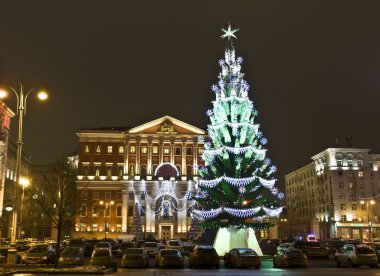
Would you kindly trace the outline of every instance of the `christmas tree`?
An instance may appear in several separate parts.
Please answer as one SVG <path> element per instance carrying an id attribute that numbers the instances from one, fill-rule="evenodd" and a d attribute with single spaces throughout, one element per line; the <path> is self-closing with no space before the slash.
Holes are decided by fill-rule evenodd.
<path id="1" fill-rule="evenodd" d="M 142 240 L 144 236 L 143 235 L 141 219 L 141 217 L 138 203 L 136 203 L 135 206 L 133 213 L 132 223 L 130 229 L 130 234 L 135 236 L 137 240 Z"/>
<path id="2" fill-rule="evenodd" d="M 198 236 L 202 230 L 201 226 L 200 228 L 199 220 L 193 216 L 192 215 L 192 219 L 188 235 L 188 239 L 190 240 L 194 240 L 198 238 Z"/>
<path id="3" fill-rule="evenodd" d="M 201 208 L 193 212 L 203 220 L 201 224 L 205 229 L 213 228 L 242 229 L 258 229 L 268 228 L 272 225 L 262 218 L 269 216 L 278 216 L 282 209 L 278 202 L 283 196 L 275 186 L 275 180 L 273 176 L 277 169 L 266 156 L 266 148 L 267 140 L 263 135 L 256 121 L 258 113 L 248 95 L 249 85 L 240 71 L 243 59 L 239 57 L 235 58 L 235 50 L 232 40 L 235 36 L 236 29 L 232 30 L 230 24 L 221 37 L 227 39 L 224 60 L 220 60 L 221 71 L 218 83 L 211 87 L 217 98 L 212 102 L 214 108 L 206 112 L 212 123 L 208 125 L 208 134 L 211 141 L 206 141 L 203 156 L 206 165 L 199 170 L 201 178 L 198 185 L 199 191 L 196 200 Z"/>

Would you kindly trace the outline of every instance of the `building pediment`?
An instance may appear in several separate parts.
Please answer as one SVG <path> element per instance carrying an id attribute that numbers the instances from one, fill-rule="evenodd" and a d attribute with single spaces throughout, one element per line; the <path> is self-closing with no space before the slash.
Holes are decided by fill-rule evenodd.
<path id="1" fill-rule="evenodd" d="M 169 116 L 165 116 L 158 119 L 151 121 L 139 126 L 133 128 L 128 131 L 128 133 L 139 134 L 187 134 L 200 135 L 204 135 L 207 133 L 201 129 L 181 121 L 175 118 Z"/>

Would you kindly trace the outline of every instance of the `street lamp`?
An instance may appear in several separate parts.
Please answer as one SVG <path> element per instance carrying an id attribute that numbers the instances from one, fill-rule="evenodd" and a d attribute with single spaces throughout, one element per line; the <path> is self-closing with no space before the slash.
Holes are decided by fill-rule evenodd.
<path id="1" fill-rule="evenodd" d="M 114 201 L 99 201 L 100 205 L 105 205 L 104 212 L 105 219 L 104 230 L 104 237 L 105 239 L 107 238 L 107 234 L 108 218 L 108 211 L 109 205 L 114 205 Z"/>
<path id="2" fill-rule="evenodd" d="M 371 200 L 367 201 L 361 200 L 360 203 L 362 205 L 366 205 L 367 212 L 368 224 L 369 236 L 369 240 L 373 239 L 372 238 L 372 222 L 370 220 L 369 216 L 370 214 L 369 209 L 369 205 L 373 206 L 374 204 L 375 206 L 375 200 Z"/>
<path id="3" fill-rule="evenodd" d="M 33 89 L 29 90 L 25 95 L 24 88 L 24 84 L 22 79 L 19 84 L 20 86 L 19 90 L 15 89 L 12 87 L 8 87 L 8 89 L 0 89 L 0 99 L 5 97 L 10 93 L 7 91 L 12 91 L 16 95 L 17 101 L 18 128 L 17 154 L 16 159 L 15 177 L 16 176 L 14 187 L 14 209 L 12 218 L 12 222 L 11 241 L 15 241 L 17 237 L 17 224 L 18 220 L 17 218 L 19 209 L 18 207 L 19 195 L 19 191 L 18 184 L 20 180 L 20 175 L 22 152 L 22 147 L 23 143 L 22 140 L 23 122 L 23 118 L 26 114 L 26 107 L 27 99 L 30 93 L 34 92 L 38 92 L 38 98 L 43 101 L 48 98 L 47 92 L 45 90 Z"/>
<path id="4" fill-rule="evenodd" d="M 30 182 L 27 178 L 21 177 L 19 183 L 22 187 L 21 207 L 20 210 L 20 219 L 19 219 L 21 227 L 24 228 L 23 225 L 23 218 L 24 204 L 24 200 L 25 188 L 27 188 L 29 186 Z M 20 229 L 20 234 L 22 230 L 23 232 L 23 229 Z"/>

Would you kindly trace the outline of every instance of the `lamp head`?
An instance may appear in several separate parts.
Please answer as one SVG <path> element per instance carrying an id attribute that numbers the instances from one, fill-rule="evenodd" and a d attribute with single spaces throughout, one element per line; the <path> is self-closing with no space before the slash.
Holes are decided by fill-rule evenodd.
<path id="1" fill-rule="evenodd" d="M 43 101 L 47 100 L 48 96 L 47 92 L 45 91 L 47 90 L 42 90 L 38 91 L 38 98 L 42 101 Z"/>
<path id="2" fill-rule="evenodd" d="M 6 97 L 7 97 L 8 93 L 9 92 L 5 89 L 0 87 L 0 98 L 2 99 Z"/>
<path id="3" fill-rule="evenodd" d="M 30 183 L 29 179 L 22 177 L 21 179 L 20 177 L 19 184 L 21 184 L 23 187 L 24 188 L 28 187 Z"/>
<path id="4" fill-rule="evenodd" d="M 370 200 L 370 204 L 373 205 L 375 205 L 375 201 L 374 200 Z"/>

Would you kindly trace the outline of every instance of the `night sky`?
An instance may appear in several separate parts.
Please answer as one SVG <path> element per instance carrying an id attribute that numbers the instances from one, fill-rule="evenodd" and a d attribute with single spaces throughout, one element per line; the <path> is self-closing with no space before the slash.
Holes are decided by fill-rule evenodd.
<path id="1" fill-rule="evenodd" d="M 49 89 L 50 100 L 43 104 L 32 98 L 28 99 L 28 113 L 24 122 L 24 150 L 32 156 L 34 163 L 45 163 L 76 150 L 77 138 L 75 134 L 81 127 L 134 126 L 168 115 L 205 129 L 208 121 L 205 113 L 215 96 L 209 87 L 216 82 L 219 71 L 218 60 L 223 58 L 225 41 L 220 38 L 222 27 L 227 28 L 227 21 L 239 30 L 235 44 L 237 55 L 244 58 L 242 70 L 251 86 L 250 96 L 259 112 L 258 122 L 269 141 L 267 154 L 279 168 L 278 178 L 283 179 L 283 174 L 309 162 L 311 156 L 328 147 L 334 147 L 336 138 L 345 146 L 344 137 L 352 133 L 354 146 L 380 149 L 379 103 L 380 97 L 380 1 L 175 1 L 4 1 L 0 2 L 0 82 L 14 85 L 23 75 L 28 89 L 43 84 Z M 17 117 L 12 122 L 12 140 L 17 139 Z M 15 111 L 15 100 L 13 96 L 5 101 Z"/>

